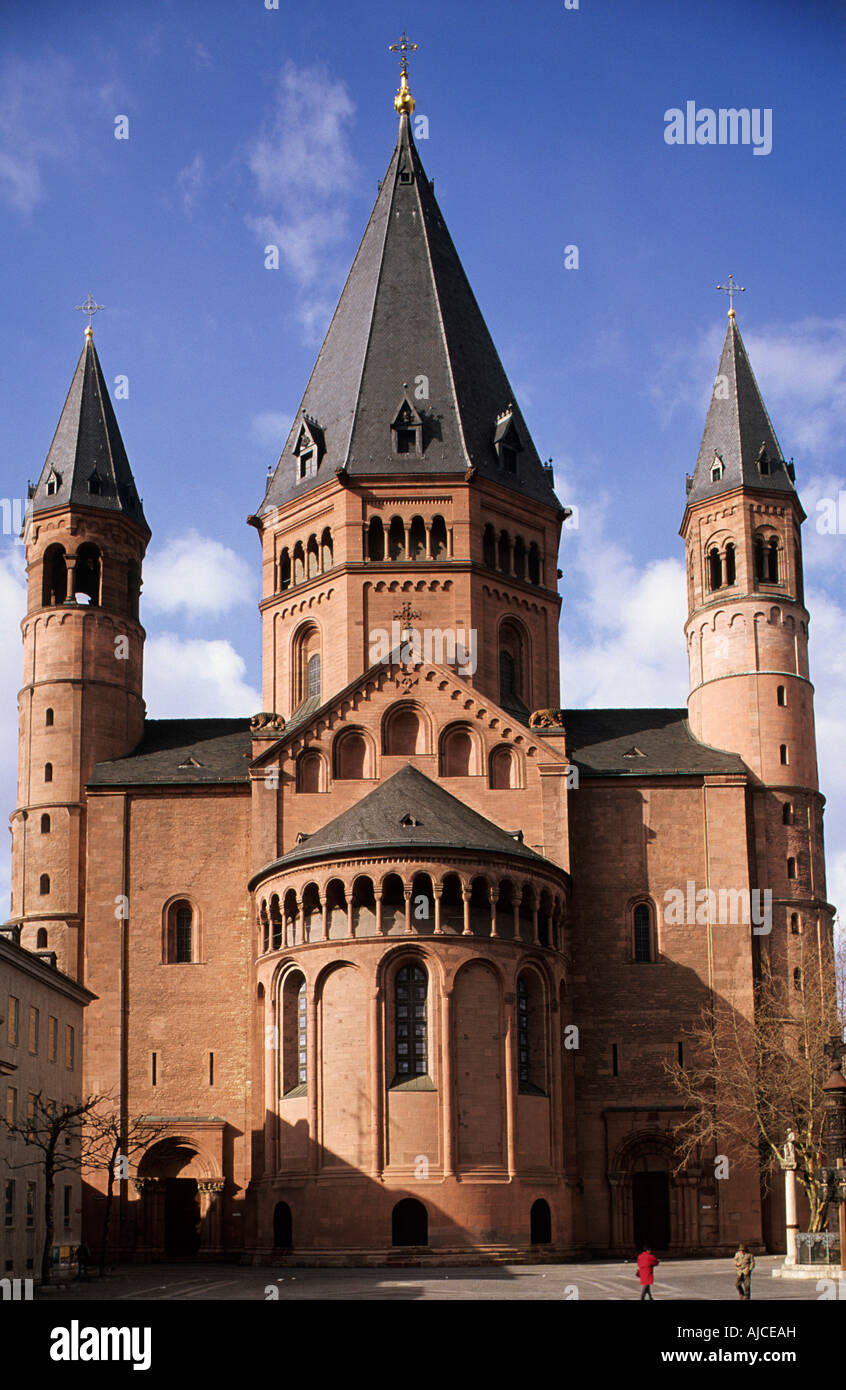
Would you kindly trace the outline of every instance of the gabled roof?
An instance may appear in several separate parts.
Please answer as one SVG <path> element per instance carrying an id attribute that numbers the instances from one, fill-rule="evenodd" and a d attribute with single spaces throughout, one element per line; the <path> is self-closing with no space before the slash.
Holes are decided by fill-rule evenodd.
<path id="1" fill-rule="evenodd" d="M 413 140 L 408 115 L 401 115 L 396 148 L 285 447 L 258 516 L 320 485 L 342 468 L 350 475 L 457 475 L 473 465 L 479 473 L 553 508 L 560 506 L 514 400 L 514 395 L 443 219 Z M 423 456 L 394 454 L 390 428 L 404 395 L 423 416 Z M 293 451 L 306 413 L 318 421 L 326 450 L 316 474 L 297 483 Z M 493 445 L 497 418 L 510 407 L 521 448 L 515 475 L 501 468 Z"/>
<path id="2" fill-rule="evenodd" d="M 718 773 L 745 773 L 748 769 L 737 754 L 702 744 L 690 731 L 687 709 L 605 709 L 601 710 L 565 710 L 563 714 L 567 750 L 571 760 L 585 776 L 609 776 L 700 775 Z"/>
<path id="3" fill-rule="evenodd" d="M 696 467 L 687 497 L 688 503 L 719 495 L 741 485 L 759 489 L 795 494 L 795 488 L 782 457 L 781 450 L 755 378 L 735 318 L 730 318 Z M 722 462 L 724 472 L 719 480 L 712 481 L 712 469 L 716 454 Z M 763 446 L 770 470 L 763 474 L 757 460 Z"/>
<path id="4" fill-rule="evenodd" d="M 313 858 L 321 858 L 378 849 L 405 850 L 449 849 L 510 855 L 540 864 L 547 861 L 513 836 L 468 807 L 411 765 L 407 764 L 354 805 L 305 839 L 276 862 L 279 867 Z"/>
<path id="5" fill-rule="evenodd" d="M 47 458 L 29 502 L 31 514 L 70 504 L 122 514 L 149 532 L 92 336 L 87 335 Z M 56 492 L 48 493 L 47 484 L 52 474 L 56 480 Z M 97 481 L 97 490 L 92 492 L 89 482 L 93 475 Z"/>
<path id="6" fill-rule="evenodd" d="M 96 763 L 87 782 L 90 787 L 148 784 L 152 785 L 248 782 L 252 745 L 250 718 L 240 719 L 146 720 L 141 741 L 129 755 Z"/>

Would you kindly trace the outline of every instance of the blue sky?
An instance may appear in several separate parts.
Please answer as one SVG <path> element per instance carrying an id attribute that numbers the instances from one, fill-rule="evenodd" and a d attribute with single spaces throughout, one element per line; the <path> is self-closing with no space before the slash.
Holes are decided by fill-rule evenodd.
<path id="1" fill-rule="evenodd" d="M 248 714 L 259 707 L 258 540 L 243 520 L 259 504 L 394 146 L 397 61 L 386 49 L 405 25 L 420 47 L 411 62 L 411 85 L 430 130 L 419 151 L 542 457 L 553 457 L 561 500 L 578 508 L 579 525 L 563 543 L 562 701 L 574 705 L 683 705 L 687 694 L 682 549 L 677 533 L 725 328 L 726 300 L 714 288 L 732 272 L 744 286 L 737 317 L 785 455 L 794 457 L 802 500 L 822 788 L 826 793 L 830 897 L 846 894 L 845 534 L 819 535 L 817 503 L 846 489 L 846 308 L 843 291 L 844 143 L 842 103 L 846 14 L 841 4 L 743 0 L 696 6 L 666 0 L 472 5 L 437 1 L 404 13 L 393 5 L 251 0 L 137 0 L 132 5 L 5 2 L 0 79 L 0 194 L 6 330 L 0 341 L 4 442 L 0 494 L 18 499 L 42 466 L 82 342 L 83 316 L 73 311 L 90 290 L 107 309 L 96 318 L 96 339 L 107 380 L 126 374 L 130 395 L 115 406 L 153 535 L 145 571 L 143 617 L 148 634 L 146 695 L 151 716 Z M 23 580 L 22 547 L 0 535 L 0 795 L 13 808 Z M 667 145 L 664 112 L 687 103 L 772 110 L 772 152 L 758 157 L 750 146 Z M 272 240 L 283 248 L 280 269 L 265 269 L 263 247 Z M 8 863 L 0 857 L 0 900 L 7 901 Z M 128 117 L 129 139 L 114 139 L 116 117 Z M 568 245 L 579 246 L 579 269 L 564 267 Z"/>

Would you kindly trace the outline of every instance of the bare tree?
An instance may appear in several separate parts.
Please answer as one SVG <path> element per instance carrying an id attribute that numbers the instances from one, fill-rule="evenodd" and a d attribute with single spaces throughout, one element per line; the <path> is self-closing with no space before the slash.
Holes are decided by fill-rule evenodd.
<path id="1" fill-rule="evenodd" d="M 779 1170 L 788 1135 L 793 1131 L 797 1179 L 808 1199 L 811 1232 L 825 1228 L 828 1206 L 822 1172 L 826 1164 L 825 1139 L 826 1098 L 822 1090 L 830 1072 L 832 1038 L 843 1039 L 844 952 L 841 941 L 835 957 L 806 955 L 802 965 L 787 969 L 783 961 L 773 965 L 768 955 L 762 955 L 753 1017 L 733 1007 L 730 999 L 715 997 L 687 1032 L 686 1063 L 665 1063 L 665 1068 L 690 1114 L 675 1130 L 679 1171 L 691 1157 L 731 1147 L 735 1165 L 762 1173 L 766 1187 Z"/>
<path id="2" fill-rule="evenodd" d="M 55 1232 L 54 1182 L 60 1172 L 80 1172 L 92 1155 L 90 1139 L 86 1125 L 88 1118 L 103 1100 L 103 1096 L 93 1096 L 77 1102 L 60 1104 L 44 1097 L 40 1091 L 31 1096 L 27 1117 L 14 1122 L 0 1119 L 8 1134 L 24 1140 L 24 1151 L 20 1162 L 12 1163 L 6 1158 L 6 1165 L 13 1170 L 40 1167 L 44 1178 L 44 1239 L 41 1264 L 41 1278 L 43 1285 L 50 1282 L 52 1249 Z"/>
<path id="3" fill-rule="evenodd" d="M 104 1275 L 112 1213 L 115 1177 L 119 1166 L 123 1166 L 123 1176 L 128 1178 L 131 1158 L 170 1133 L 167 1126 L 157 1125 L 142 1118 L 130 1118 L 123 1121 L 116 1110 L 105 1112 L 93 1112 L 88 1118 L 88 1151 L 87 1168 L 107 1172 L 107 1186 L 104 1212 L 100 1235 L 99 1274 Z"/>

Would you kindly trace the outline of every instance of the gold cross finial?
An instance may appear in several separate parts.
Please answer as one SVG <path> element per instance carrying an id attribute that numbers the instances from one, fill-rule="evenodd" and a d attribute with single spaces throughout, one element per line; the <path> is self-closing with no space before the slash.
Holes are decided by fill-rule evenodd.
<path id="1" fill-rule="evenodd" d="M 393 44 L 389 45 L 389 51 L 401 53 L 400 68 L 401 76 L 399 89 L 394 100 L 395 109 L 400 114 L 410 114 L 415 109 L 415 102 L 408 86 L 408 67 L 407 52 L 418 50 L 419 44 L 410 41 L 404 31 L 400 40 Z"/>
<path id="2" fill-rule="evenodd" d="M 717 289 L 726 292 L 729 296 L 730 304 L 730 308 L 728 312 L 728 317 L 732 319 L 736 318 L 736 313 L 734 307 L 734 296 L 741 292 L 745 292 L 745 287 L 738 286 L 734 281 L 733 275 L 730 273 L 727 285 L 718 285 Z"/>
<path id="3" fill-rule="evenodd" d="M 86 338 L 90 338 L 94 335 L 91 323 L 92 318 L 95 313 L 106 307 L 96 303 L 90 293 L 84 303 L 75 307 L 75 309 L 86 313 L 88 317 L 88 323 L 85 332 Z"/>

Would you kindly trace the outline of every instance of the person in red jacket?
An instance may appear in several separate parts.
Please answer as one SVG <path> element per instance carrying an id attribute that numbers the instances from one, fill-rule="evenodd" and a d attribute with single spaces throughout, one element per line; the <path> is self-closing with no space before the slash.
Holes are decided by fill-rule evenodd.
<path id="1" fill-rule="evenodd" d="M 647 1299 L 653 1302 L 652 1287 L 654 1281 L 653 1270 L 660 1262 L 651 1252 L 648 1247 L 644 1247 L 638 1257 L 637 1264 L 637 1274 L 642 1287 L 641 1301 Z"/>

